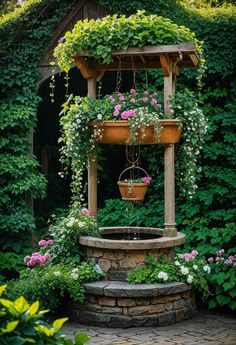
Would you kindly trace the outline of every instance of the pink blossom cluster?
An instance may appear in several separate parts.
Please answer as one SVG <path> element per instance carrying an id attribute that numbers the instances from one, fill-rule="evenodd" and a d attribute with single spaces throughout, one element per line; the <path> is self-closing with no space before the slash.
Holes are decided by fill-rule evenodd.
<path id="1" fill-rule="evenodd" d="M 219 264 L 221 262 L 227 265 L 231 265 L 236 266 L 236 253 L 235 255 L 231 255 L 226 258 L 223 257 L 223 255 L 225 251 L 224 249 L 219 249 L 216 254 L 216 258 L 210 257 L 208 260 L 209 263 L 214 263 Z"/>
<path id="2" fill-rule="evenodd" d="M 109 99 L 112 105 L 114 105 L 113 115 L 116 117 L 120 117 L 122 120 L 126 120 L 134 116 L 135 116 L 136 112 L 134 107 L 151 106 L 152 110 L 154 108 L 161 108 L 161 104 L 156 100 L 157 93 L 155 93 L 149 94 L 148 90 L 143 91 L 142 94 L 132 88 L 128 94 L 117 93 L 117 94 L 113 96 L 113 95 L 109 96 Z"/>
<path id="3" fill-rule="evenodd" d="M 88 216 L 89 214 L 89 210 L 87 208 L 83 208 L 81 211 L 82 215 Z"/>
<path id="4" fill-rule="evenodd" d="M 135 116 L 136 112 L 136 111 L 131 109 L 126 111 L 125 111 L 121 113 L 121 118 L 124 120 L 126 120 Z"/>
<path id="5" fill-rule="evenodd" d="M 43 240 L 43 239 L 39 241 L 38 244 L 40 247 L 45 247 L 53 244 L 53 240 L 48 239 L 50 240 Z"/>
<path id="6" fill-rule="evenodd" d="M 46 262 L 51 259 L 51 255 L 48 253 L 46 253 L 43 255 L 38 252 L 36 252 L 32 254 L 31 257 L 29 255 L 24 258 L 24 262 L 26 262 L 28 267 L 33 267 L 37 265 L 41 266 L 41 267 L 45 266 Z"/>
<path id="7" fill-rule="evenodd" d="M 142 181 L 145 183 L 149 184 L 150 183 L 152 178 L 148 176 L 146 176 L 142 178 Z"/>
<path id="8" fill-rule="evenodd" d="M 195 250 L 192 250 L 191 253 L 187 253 L 183 254 L 183 257 L 185 262 L 189 262 L 190 260 L 195 259 L 198 254 L 199 253 Z"/>

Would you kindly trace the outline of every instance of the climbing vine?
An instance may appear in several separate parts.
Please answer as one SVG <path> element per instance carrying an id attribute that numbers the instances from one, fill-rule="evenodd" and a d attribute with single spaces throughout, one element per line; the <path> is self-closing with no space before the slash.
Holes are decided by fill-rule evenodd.
<path id="1" fill-rule="evenodd" d="M 37 94 L 37 84 L 39 77 L 39 70 L 37 66 L 47 48 L 55 26 L 72 6 L 72 1 L 64 1 L 63 5 L 59 0 L 50 1 L 30 0 L 23 7 L 15 9 L 16 11 L 0 17 L 0 142 L 0 227 L 1 234 L 0 239 L 0 248 L 4 250 L 11 250 L 18 251 L 30 244 L 33 231 L 35 227 L 33 216 L 26 206 L 27 199 L 43 197 L 46 191 L 46 180 L 38 171 L 38 164 L 34 156 L 30 155 L 30 149 L 29 137 L 35 128 L 36 122 L 37 109 L 40 99 Z"/>

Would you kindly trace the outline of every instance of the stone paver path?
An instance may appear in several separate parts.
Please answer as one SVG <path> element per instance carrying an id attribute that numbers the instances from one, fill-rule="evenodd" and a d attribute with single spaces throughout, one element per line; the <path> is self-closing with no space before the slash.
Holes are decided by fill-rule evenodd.
<path id="1" fill-rule="evenodd" d="M 170 345 L 211 345 L 236 345 L 236 318 L 230 318 L 218 315 L 208 314 L 201 312 L 192 318 L 172 325 L 161 327 L 152 327 L 144 328 L 144 327 L 124 329 L 118 328 L 113 329 L 79 325 L 75 323 L 69 323 L 64 326 L 64 331 L 69 338 L 79 331 L 86 332 L 91 338 L 88 345 Z"/>

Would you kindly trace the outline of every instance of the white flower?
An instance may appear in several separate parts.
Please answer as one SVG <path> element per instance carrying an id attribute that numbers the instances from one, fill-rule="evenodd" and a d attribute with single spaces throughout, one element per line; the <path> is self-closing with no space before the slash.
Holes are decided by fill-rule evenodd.
<path id="1" fill-rule="evenodd" d="M 67 224 L 68 227 L 72 227 L 74 225 L 75 219 L 73 218 L 71 218 Z"/>
<path id="2" fill-rule="evenodd" d="M 54 274 L 56 276 L 60 276 L 61 272 L 60 274 L 60 271 L 55 271 Z"/>
<path id="3" fill-rule="evenodd" d="M 189 272 L 188 268 L 183 266 L 181 266 L 181 272 L 183 275 L 187 275 Z"/>
<path id="4" fill-rule="evenodd" d="M 98 120 L 102 120 L 102 114 L 98 114 L 97 117 Z"/>
<path id="5" fill-rule="evenodd" d="M 78 268 L 74 268 L 73 270 L 72 268 L 72 272 L 71 270 L 72 274 L 73 274 L 78 272 Z"/>
<path id="6" fill-rule="evenodd" d="M 180 266 L 180 265 L 179 261 L 176 261 L 174 262 L 176 266 Z"/>
<path id="7" fill-rule="evenodd" d="M 203 270 L 209 274 L 210 272 L 211 271 L 209 266 L 207 265 L 206 264 L 203 268 Z"/>
<path id="8" fill-rule="evenodd" d="M 165 281 L 169 280 L 168 279 L 168 274 L 165 272 L 162 271 L 158 273 L 158 277 L 159 279 L 163 279 Z"/>
<path id="9" fill-rule="evenodd" d="M 76 273 L 71 273 L 71 277 L 75 280 L 78 280 L 79 275 Z"/>
<path id="10" fill-rule="evenodd" d="M 188 275 L 187 280 L 188 283 L 191 284 L 193 280 L 193 276 L 192 275 Z"/>
<path id="11" fill-rule="evenodd" d="M 194 270 L 197 270 L 198 268 L 198 266 L 194 264 L 193 267 Z"/>
<path id="12" fill-rule="evenodd" d="M 78 226 L 80 227 L 84 227 L 85 226 L 85 222 L 78 222 Z"/>

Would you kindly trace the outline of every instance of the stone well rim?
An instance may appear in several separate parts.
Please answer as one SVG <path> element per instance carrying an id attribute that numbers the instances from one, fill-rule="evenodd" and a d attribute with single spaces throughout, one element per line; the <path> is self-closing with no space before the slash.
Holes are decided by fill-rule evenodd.
<path id="1" fill-rule="evenodd" d="M 136 240 L 121 240 L 107 239 L 90 236 L 81 236 L 79 239 L 79 243 L 84 246 L 103 249 L 126 250 L 143 250 L 150 249 L 169 248 L 181 245 L 185 242 L 185 236 L 182 232 L 177 232 L 177 235 L 173 237 L 168 237 L 163 235 L 164 231 L 165 230 L 157 228 L 137 227 L 105 227 L 100 229 L 103 234 L 118 233 L 125 233 L 129 231 L 137 232 L 137 229 L 143 233 L 156 234 L 162 237 L 154 239 Z"/>

